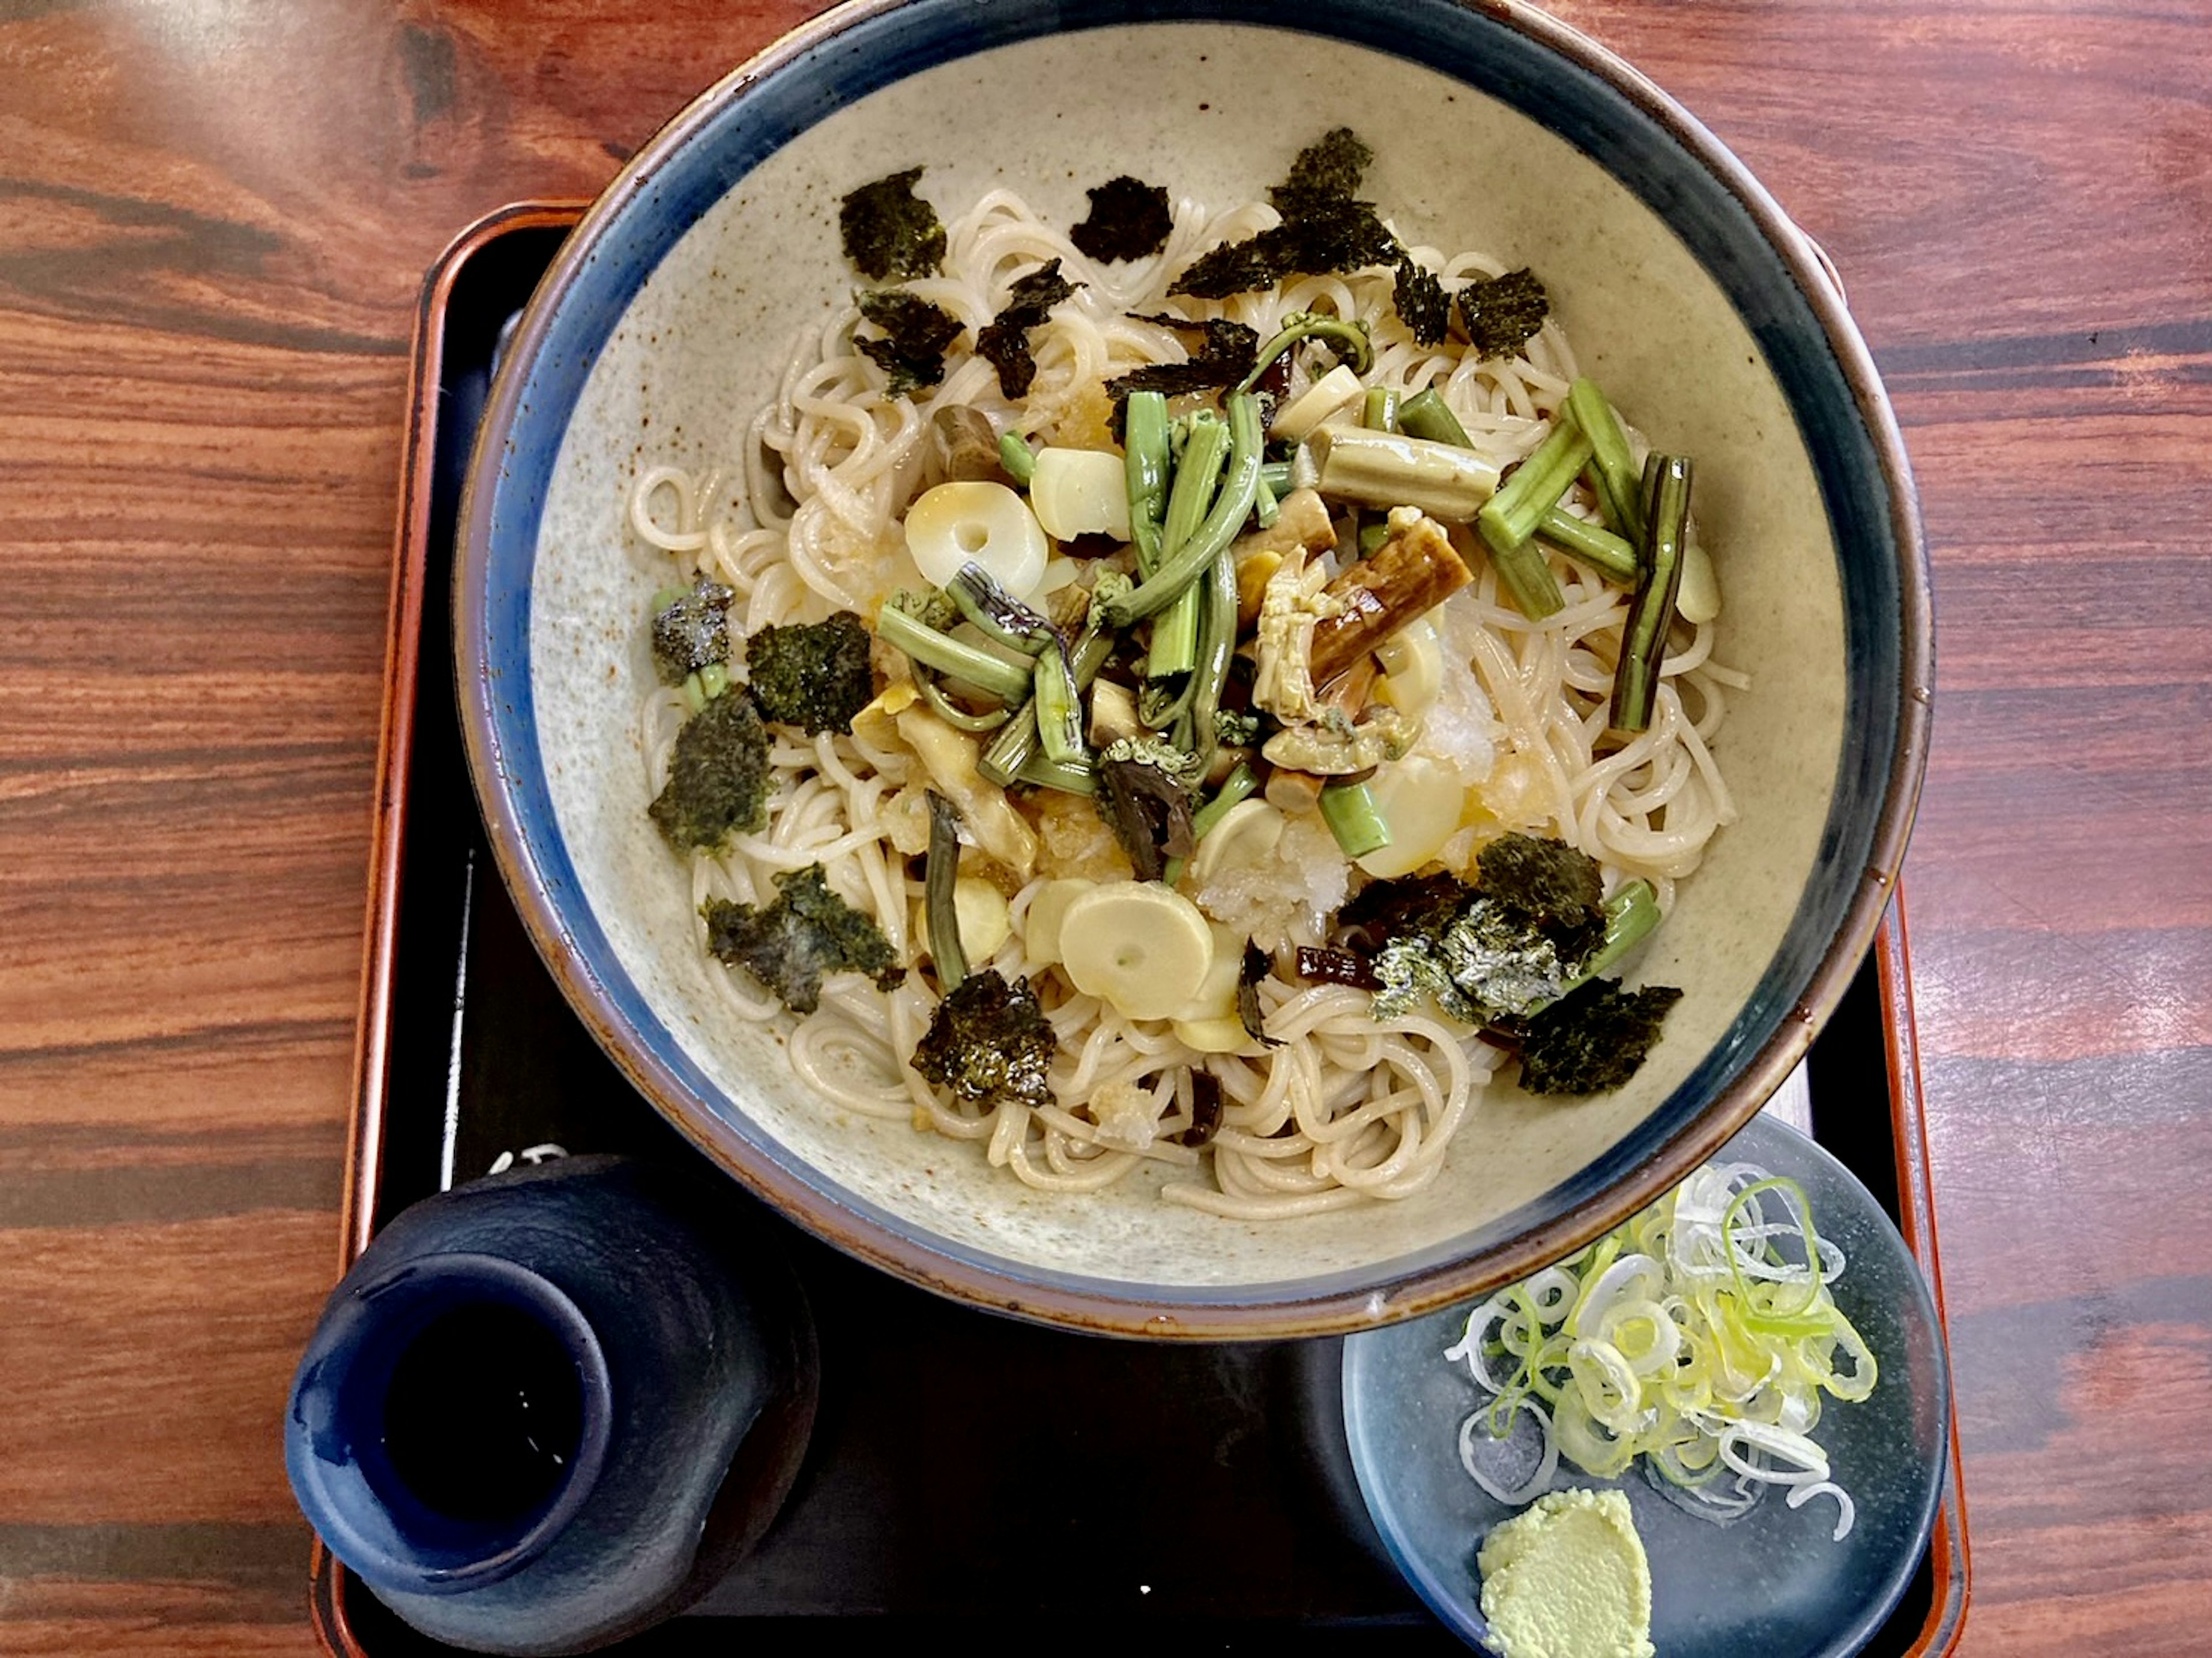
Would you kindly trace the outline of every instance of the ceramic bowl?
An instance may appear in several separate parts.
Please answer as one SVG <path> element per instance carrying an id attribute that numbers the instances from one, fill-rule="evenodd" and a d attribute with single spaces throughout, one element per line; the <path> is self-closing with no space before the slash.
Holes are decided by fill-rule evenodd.
<path id="1" fill-rule="evenodd" d="M 526 925 L 579 1014 L 643 1092 L 719 1164 L 818 1235 L 912 1279 L 983 1305 L 1081 1327 L 1153 1336 L 1279 1336 L 1358 1328 L 1429 1310 L 1533 1269 L 1647 1203 L 1740 1127 L 1804 1053 L 1872 939 L 1901 855 L 1924 754 L 1930 647 L 1926 573 L 1905 460 L 1869 356 L 1814 249 L 1736 161 L 1651 83 L 1585 38 L 1510 0 L 1468 9 L 1443 0 L 1206 0 L 1170 7 L 1127 0 L 865 0 L 830 11 L 713 86 L 638 154 L 584 218 L 526 313 L 490 398 L 465 501 L 454 606 L 464 730 L 493 846 Z M 1417 1198 L 1286 1223 L 1243 1224 L 1165 1205 L 1134 1179 L 1088 1200 L 1040 1193 L 988 1167 L 975 1148 L 829 1110 L 800 1093 L 772 1031 L 732 1028 L 693 936 L 689 891 L 645 814 L 635 701 L 651 671 L 639 618 L 661 579 L 625 542 L 626 489 L 641 464 L 733 465 L 745 420 L 773 392 L 793 338 L 849 295 L 835 203 L 859 183 L 918 163 L 941 204 L 1013 184 L 1058 223 L 1082 217 L 1085 187 L 1125 170 L 1210 202 L 1253 198 L 1320 132 L 1341 123 L 1364 131 L 1379 154 L 1365 186 L 1409 241 L 1484 247 L 1542 274 L 1583 364 L 1646 430 L 1698 457 L 1701 536 L 1757 553 L 1725 564 L 1729 655 L 1755 684 L 1733 703 L 1723 756 L 1742 821 L 1721 835 L 1640 970 L 1688 992 L 1632 1087 L 1566 1104 L 1494 1091 L 1455 1145 L 1446 1174 Z"/>

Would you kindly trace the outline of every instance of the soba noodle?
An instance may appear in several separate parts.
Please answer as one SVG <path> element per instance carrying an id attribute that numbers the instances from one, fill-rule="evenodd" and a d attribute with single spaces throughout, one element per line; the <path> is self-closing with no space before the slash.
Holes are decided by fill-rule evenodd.
<path id="1" fill-rule="evenodd" d="M 960 345 L 936 387 L 887 397 L 884 371 L 854 349 L 853 307 L 796 343 L 775 395 L 729 442 L 733 464 L 718 477 L 656 465 L 634 480 L 628 521 L 666 579 L 711 578 L 733 589 L 732 633 L 850 610 L 869 617 L 891 591 L 920 585 L 902 551 L 900 516 L 929 477 L 928 420 L 942 406 L 981 409 L 999 429 L 1106 447 L 1104 380 L 1184 354 L 1174 331 L 1130 314 L 1233 318 L 1267 337 L 1289 313 L 1317 311 L 1368 321 L 1376 350 L 1369 386 L 1440 391 L 1481 453 L 1500 466 L 1525 458 L 1545 436 L 1577 371 L 1567 340 L 1551 321 L 1510 361 L 1416 344 L 1391 307 L 1389 272 L 1308 277 L 1218 302 L 1168 297 L 1169 283 L 1199 252 L 1275 222 L 1262 203 L 1214 213 L 1183 200 L 1162 252 L 1127 264 L 1094 263 L 1011 191 L 993 191 L 951 226 L 942 274 L 908 284 L 975 333 L 991 320 L 1013 280 L 1052 258 L 1080 288 L 1031 335 L 1037 374 L 1026 398 L 1003 398 L 993 367 Z M 1067 1193 L 1092 1192 L 1150 1167 L 1165 1199 L 1235 1218 L 1288 1217 L 1413 1193 L 1434 1180 L 1501 1055 L 1434 1014 L 1376 1019 L 1366 991 L 1270 975 L 1257 987 L 1267 1029 L 1282 1045 L 1227 1054 L 1187 1048 L 1168 1021 L 1130 1020 L 1030 956 L 1026 911 L 1073 835 L 1066 817 L 1046 827 L 1038 869 L 1009 900 L 1011 932 L 988 965 L 1034 981 L 1057 1040 L 1050 1108 L 954 1104 L 907 1065 L 936 1005 L 921 974 L 888 991 L 855 973 L 831 975 L 816 1011 L 799 1017 L 743 972 L 718 973 L 731 1018 L 783 1024 L 793 1072 L 828 1108 L 979 1143 L 979 1154 L 1032 1187 Z M 1600 860 L 1608 886 L 1644 877 L 1665 908 L 1735 809 L 1711 751 L 1741 677 L 1712 661 L 1713 628 L 1700 627 L 1668 653 L 1650 730 L 1618 747 L 1601 743 L 1628 596 L 1553 554 L 1565 608 L 1533 623 L 1501 596 L 1489 563 L 1442 608 L 1445 687 L 1420 744 L 1478 788 L 1494 834 L 1510 826 L 1566 841 Z M 775 736 L 769 826 L 690 856 L 690 900 L 767 904 L 777 874 L 820 863 L 830 890 L 876 922 L 901 962 L 916 960 L 921 884 L 908 871 L 923 774 L 916 756 L 865 721 L 857 735 Z M 1269 946 L 1320 944 L 1350 874 L 1324 829 L 1294 819 L 1304 838 L 1261 873 L 1220 879 L 1194 893 L 1202 908 Z M 649 795 L 660 789 L 687 704 L 679 692 L 655 689 L 640 713 Z M 1194 1121 L 1194 1069 L 1218 1079 L 1221 1120 L 1203 1151 L 1177 1142 Z M 1486 255 L 1413 250 L 1446 284 L 1504 270 Z M 1468 828 L 1444 847 L 1445 865 L 1466 870 L 1479 835 Z M 1578 483 L 1567 508 L 1595 517 L 1595 504 Z"/>

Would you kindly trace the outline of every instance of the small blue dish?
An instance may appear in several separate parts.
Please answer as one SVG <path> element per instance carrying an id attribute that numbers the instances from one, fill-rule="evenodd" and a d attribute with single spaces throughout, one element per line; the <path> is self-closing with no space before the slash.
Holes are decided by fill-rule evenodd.
<path id="1" fill-rule="evenodd" d="M 1553 1489 L 1618 1487 L 1626 1493 L 1650 1559 L 1653 1587 L 1653 1645 L 1668 1657 L 1846 1658 L 1866 1644 L 1901 1600 L 1928 1546 L 1944 1483 L 1952 1395 L 1942 1329 L 1923 1271 L 1871 1194 L 1832 1156 L 1786 1124 L 1761 1114 L 1724 1149 L 1720 1160 L 1748 1162 L 1796 1179 L 1805 1190 L 1821 1236 L 1843 1248 L 1849 1266 L 1833 1286 L 1837 1302 L 1875 1353 L 1881 1377 L 1866 1401 L 1831 1405 L 1814 1432 L 1856 1508 L 1854 1526 L 1840 1542 L 1832 1539 L 1838 1506 L 1824 1496 L 1793 1510 L 1774 1492 L 1726 1527 L 1679 1509 L 1633 1468 L 1619 1480 L 1591 1479 L 1562 1460 Z M 1480 1607 L 1477 1552 L 1489 1530 L 1519 1510 L 1492 1498 L 1464 1472 L 1457 1450 L 1461 1424 L 1486 1398 L 1445 1351 L 1459 1339 L 1468 1309 L 1463 1306 L 1348 1339 L 1343 1350 L 1342 1390 L 1347 1441 L 1361 1492 L 1392 1559 L 1431 1610 L 1470 1645 L 1492 1651 Z"/>

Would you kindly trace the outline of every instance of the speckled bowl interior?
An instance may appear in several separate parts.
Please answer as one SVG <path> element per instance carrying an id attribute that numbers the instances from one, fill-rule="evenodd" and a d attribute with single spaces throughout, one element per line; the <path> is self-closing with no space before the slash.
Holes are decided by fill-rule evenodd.
<path id="1" fill-rule="evenodd" d="M 586 219 L 532 306 L 492 398 L 465 507 L 456 633 L 471 757 L 503 874 L 570 1000 L 639 1086 L 714 1158 L 817 1233 L 923 1283 L 1027 1315 L 1141 1334 L 1284 1334 L 1352 1327 L 1419 1311 L 1525 1270 L 1637 1208 L 1738 1127 L 1799 1058 L 1870 940 L 1904 838 L 1921 762 L 1926 585 L 1903 459 L 1864 349 L 1799 235 L 1710 137 L 1632 71 L 1531 11 L 1388 0 L 1177 8 L 921 1 L 840 8 L 710 90 L 639 155 Z M 1417 1199 L 1290 1222 L 1237 1224 L 1161 1203 L 1141 1179 L 1087 1199 L 1038 1193 L 986 1166 L 978 1150 L 829 1108 L 798 1087 L 774 1033 L 729 1019 L 694 940 L 687 884 L 647 819 L 635 707 L 652 673 L 638 620 L 662 577 L 624 531 L 626 491 L 641 464 L 736 465 L 745 421 L 772 392 L 793 341 L 849 294 L 835 204 L 855 184 L 915 164 L 947 216 L 989 187 L 1011 185 L 1063 224 L 1082 217 L 1085 187 L 1123 170 L 1215 202 L 1260 194 L 1303 143 L 1337 123 L 1360 129 L 1379 154 L 1367 188 L 1410 241 L 1488 249 L 1544 276 L 1583 363 L 1654 439 L 1697 457 L 1699 522 L 1726 588 L 1726 659 L 1750 673 L 1717 750 L 1741 808 L 1637 972 L 1687 990 L 1650 1064 L 1620 1092 L 1561 1104 L 1494 1089 L 1454 1144 L 1446 1175 Z"/>

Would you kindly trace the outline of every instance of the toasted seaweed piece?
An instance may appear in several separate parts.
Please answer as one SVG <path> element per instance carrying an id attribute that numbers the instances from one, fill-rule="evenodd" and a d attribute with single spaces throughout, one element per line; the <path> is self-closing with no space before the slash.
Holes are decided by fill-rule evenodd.
<path id="1" fill-rule="evenodd" d="M 1034 1107 L 1052 1103 L 1047 1073 L 1057 1042 L 1029 980 L 1017 977 L 1011 983 L 994 969 L 986 969 L 963 978 L 940 1002 L 913 1055 L 913 1068 L 927 1081 L 947 1089 L 959 1099 L 982 1105 L 1009 1100 Z"/>
<path id="2" fill-rule="evenodd" d="M 1420 266 L 1401 248 L 1395 262 L 1395 281 L 1393 305 L 1418 343 L 1426 346 L 1440 344 L 1449 333 L 1450 302 L 1437 276 Z"/>
<path id="3" fill-rule="evenodd" d="M 1381 985 L 1373 1003 L 1376 1017 L 1392 1017 L 1408 1011 L 1426 993 L 1447 1013 L 1462 1023 L 1513 1027 L 1563 995 L 1571 977 L 1571 963 L 1563 960 L 1558 947 L 1523 915 L 1478 894 L 1440 934 L 1411 933 L 1394 938 L 1376 953 L 1370 964 Z"/>
<path id="4" fill-rule="evenodd" d="M 855 268 L 872 281 L 906 280 L 937 272 L 946 249 L 946 234 L 933 207 L 914 194 L 913 185 L 924 171 L 919 165 L 863 185 L 841 198 L 840 226 L 844 252 Z"/>
<path id="5" fill-rule="evenodd" d="M 1036 370 L 1027 338 L 1030 330 L 1044 322 L 1051 309 L 1076 292 L 1076 286 L 1060 276 L 1060 261 L 1055 258 L 1013 282 L 1007 303 L 978 334 L 976 352 L 995 365 L 1002 393 L 1011 399 L 1025 396 Z"/>
<path id="6" fill-rule="evenodd" d="M 1373 149 L 1349 127 L 1336 127 L 1298 154 L 1284 183 L 1269 190 L 1271 203 L 1286 218 L 1293 216 L 1317 202 L 1352 197 L 1374 158 Z"/>
<path id="7" fill-rule="evenodd" d="M 657 670 L 664 684 L 680 684 L 691 672 L 728 659 L 732 648 L 726 616 L 734 594 L 727 586 L 701 577 L 693 587 L 656 612 L 652 623 L 652 647 Z"/>
<path id="8" fill-rule="evenodd" d="M 1372 951 L 1391 940 L 1408 937 L 1438 938 L 1474 897 L 1474 890 L 1449 872 L 1370 881 L 1338 911 L 1335 926 L 1340 933 L 1352 933 Z"/>
<path id="9" fill-rule="evenodd" d="M 1585 1095 L 1613 1090 L 1631 1078 L 1659 1037 L 1663 1018 L 1683 993 L 1673 987 L 1649 986 L 1633 991 L 1623 990 L 1617 981 L 1593 980 L 1534 1016 L 1528 1023 L 1522 1045 L 1521 1086 L 1531 1094 Z"/>
<path id="10" fill-rule="evenodd" d="M 769 735 L 750 695 L 734 688 L 711 700 L 682 727 L 676 738 L 667 781 L 647 811 L 665 837 L 680 850 L 717 846 L 732 830 L 753 831 L 763 827 L 770 787 Z"/>
<path id="11" fill-rule="evenodd" d="M 1173 229 L 1168 191 L 1124 174 L 1087 190 L 1090 204 L 1088 216 L 1071 231 L 1071 239 L 1078 249 L 1090 258 L 1106 262 L 1123 262 L 1147 257 L 1160 251 Z"/>
<path id="12" fill-rule="evenodd" d="M 1461 290 L 1455 302 L 1462 325 L 1475 350 L 1483 357 L 1516 355 L 1523 343 L 1538 331 L 1549 312 L 1548 297 L 1542 282 L 1524 267 L 1495 277 L 1476 281 Z"/>
<path id="13" fill-rule="evenodd" d="M 797 726 L 811 735 L 829 732 L 850 735 L 852 719 L 874 698 L 875 688 L 871 658 L 872 635 L 860 616 L 841 610 L 817 624 L 765 625 L 748 638 L 747 656 L 750 689 L 763 717 L 776 723 Z"/>
<path id="14" fill-rule="evenodd" d="M 862 291 L 856 299 L 864 319 L 883 331 L 883 337 L 854 340 L 856 349 L 884 367 L 890 376 L 889 393 L 896 396 L 939 383 L 944 376 L 944 354 L 963 330 L 959 319 L 933 303 L 902 288 Z"/>
<path id="15" fill-rule="evenodd" d="M 1270 190 L 1270 200 L 1282 216 L 1282 222 L 1249 239 L 1212 250 L 1188 266 L 1168 291 L 1216 299 L 1267 287 L 1291 275 L 1349 271 L 1373 265 L 1391 265 L 1397 273 L 1394 305 L 1418 340 L 1432 345 L 1444 337 L 1447 319 L 1441 282 L 1420 268 L 1379 218 L 1373 205 L 1354 195 L 1373 156 L 1371 149 L 1348 128 L 1337 128 L 1300 153 L 1284 183 Z"/>
<path id="16" fill-rule="evenodd" d="M 1227 318 L 1194 321 L 1160 313 L 1136 318 L 1200 337 L 1197 349 L 1182 363 L 1146 365 L 1107 383 L 1106 390 L 1117 406 L 1133 391 L 1157 391 L 1167 396 L 1237 386 L 1252 371 L 1259 341 L 1255 330 Z"/>
<path id="17" fill-rule="evenodd" d="M 701 910 L 708 924 L 709 951 L 728 966 L 741 966 L 795 1011 L 808 1014 L 817 1009 L 823 978 L 830 973 L 851 969 L 869 975 L 881 989 L 894 988 L 906 975 L 877 924 L 829 890 L 820 864 L 775 875 L 778 896 L 764 908 L 710 898 Z"/>
<path id="18" fill-rule="evenodd" d="M 1482 847 L 1477 858 L 1480 891 L 1528 916 L 1572 956 L 1578 957 L 1596 941 L 1585 936 L 1592 927 L 1602 927 L 1603 878 L 1600 865 L 1589 855 L 1561 841 L 1510 832 Z"/>

